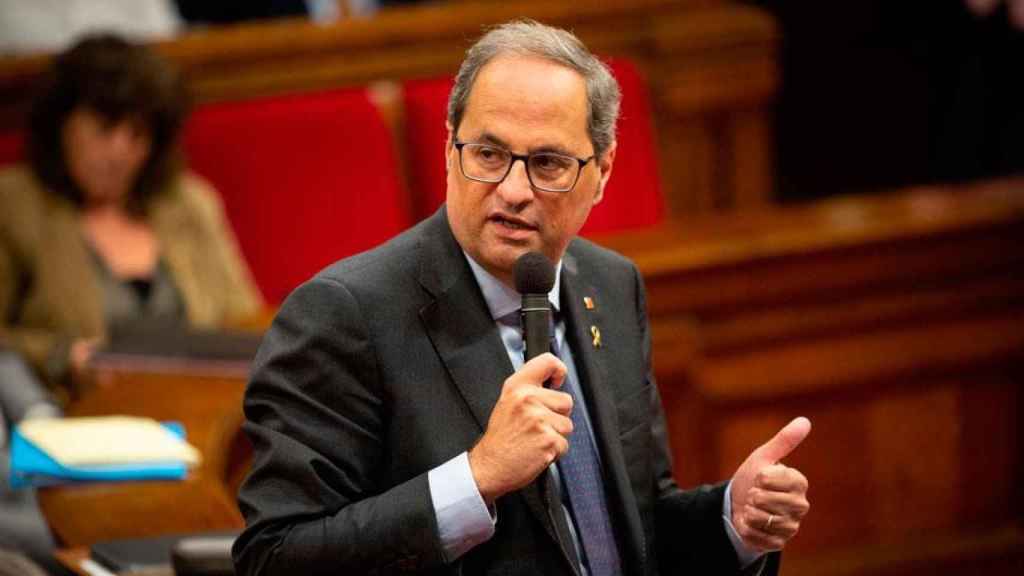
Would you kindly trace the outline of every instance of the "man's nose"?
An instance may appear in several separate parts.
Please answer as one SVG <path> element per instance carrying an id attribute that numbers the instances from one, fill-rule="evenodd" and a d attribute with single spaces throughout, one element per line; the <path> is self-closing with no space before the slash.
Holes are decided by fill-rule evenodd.
<path id="1" fill-rule="evenodd" d="M 515 158 L 512 162 L 509 172 L 504 180 L 498 184 L 497 192 L 504 202 L 511 206 L 520 206 L 533 200 L 534 194 L 527 172 L 526 165 L 526 160 L 521 158 Z"/>

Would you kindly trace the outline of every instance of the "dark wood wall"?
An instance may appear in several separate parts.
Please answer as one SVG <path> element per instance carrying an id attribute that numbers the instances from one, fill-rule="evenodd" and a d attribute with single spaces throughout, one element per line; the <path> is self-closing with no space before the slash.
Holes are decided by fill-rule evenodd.
<path id="1" fill-rule="evenodd" d="M 812 510 L 785 559 L 783 573 L 863 575 L 972 573 L 1017 574 L 1024 566 L 1024 457 L 1024 187 L 1022 180 L 948 188 L 919 189 L 875 198 L 850 197 L 742 216 L 683 220 L 659 230 L 607 240 L 609 244 L 634 257 L 647 281 L 657 375 L 668 415 L 680 480 L 687 485 L 729 477 L 749 452 L 792 418 L 802 414 L 812 419 L 813 432 L 788 462 L 810 477 Z"/>
<path id="2" fill-rule="evenodd" d="M 892 1 L 888 0 L 832 0 L 828 2 L 803 2 L 788 0 L 749 0 L 770 10 L 777 18 L 783 36 L 779 58 L 784 88 L 778 101 L 776 143 L 778 150 L 777 172 L 779 196 L 791 200 L 818 198 L 839 193 L 858 193 L 913 184 L 951 182 L 1024 173 L 1024 150 L 1020 136 L 1024 130 L 1024 76 L 1018 72 L 1024 57 L 1024 31 L 1008 13 L 1009 2 L 992 2 L 994 10 L 985 17 L 971 13 L 969 0 Z"/>

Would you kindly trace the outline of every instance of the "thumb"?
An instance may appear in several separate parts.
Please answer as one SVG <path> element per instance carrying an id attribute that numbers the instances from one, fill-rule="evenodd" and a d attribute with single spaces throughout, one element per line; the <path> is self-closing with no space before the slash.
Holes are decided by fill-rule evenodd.
<path id="1" fill-rule="evenodd" d="M 811 423 L 806 417 L 797 417 L 779 431 L 773 438 L 757 449 L 754 453 L 760 458 L 775 463 L 789 455 L 809 434 L 811 429 Z"/>
<path id="2" fill-rule="evenodd" d="M 538 387 L 543 387 L 545 382 L 550 381 L 553 388 L 560 387 L 566 375 L 567 369 L 562 361 L 551 353 L 547 352 L 539 355 L 524 364 L 517 373 L 517 382 Z"/>

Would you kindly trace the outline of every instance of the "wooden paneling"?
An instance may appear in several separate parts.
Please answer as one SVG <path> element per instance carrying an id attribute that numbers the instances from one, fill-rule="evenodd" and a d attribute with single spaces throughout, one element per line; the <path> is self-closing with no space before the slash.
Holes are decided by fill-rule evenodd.
<path id="1" fill-rule="evenodd" d="M 41 489 L 39 496 L 40 504 L 60 543 L 68 547 L 88 545 L 102 540 L 241 528 L 244 524 L 235 500 L 238 459 L 248 459 L 247 444 L 240 447 L 241 403 L 246 379 L 244 375 L 232 377 L 211 377 L 193 373 L 148 373 L 144 371 L 124 369 L 99 375 L 99 385 L 72 405 L 67 412 L 70 416 L 129 414 L 182 422 L 187 432 L 187 439 L 202 453 L 203 463 L 191 471 L 183 482 L 161 481 L 89 484 Z"/>
<path id="2" fill-rule="evenodd" d="M 605 243 L 633 256 L 647 280 L 656 373 L 665 401 L 679 480 L 688 485 L 727 478 L 751 451 L 797 414 L 808 416 L 814 425 L 809 439 L 786 461 L 809 476 L 812 508 L 799 536 L 789 545 L 782 574 L 868 575 L 958 573 L 1019 574 L 1024 566 L 1024 503 L 1021 499 L 1024 381 L 1024 181 L 1016 180 L 940 189 L 918 189 L 872 198 L 844 198 L 726 218 L 700 218 L 673 223 L 660 230 L 608 239 Z"/>

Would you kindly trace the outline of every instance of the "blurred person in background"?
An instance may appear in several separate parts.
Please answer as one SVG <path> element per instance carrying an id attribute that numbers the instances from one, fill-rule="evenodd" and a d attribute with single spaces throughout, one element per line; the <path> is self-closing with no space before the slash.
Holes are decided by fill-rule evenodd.
<path id="1" fill-rule="evenodd" d="M 979 18 L 985 18 L 990 16 L 998 10 L 1005 3 L 1007 12 L 1007 20 L 1012 27 L 1018 30 L 1024 30 L 1024 0 L 963 0 L 968 9 Z"/>
<path id="2" fill-rule="evenodd" d="M 38 507 L 35 491 L 31 489 L 11 489 L 10 478 L 9 428 L 27 419 L 37 418 L 60 417 L 60 411 L 50 400 L 45 390 L 17 353 L 0 347 L 0 576 L 11 574 L 25 575 L 39 573 L 30 571 L 29 559 L 14 553 L 19 552 L 28 556 L 55 573 L 58 568 L 53 556 L 55 543 L 48 526 Z"/>
<path id="3" fill-rule="evenodd" d="M 112 35 L 94 35 L 57 56 L 31 112 L 26 148 L 29 162 L 0 171 L 0 343 L 20 353 L 62 404 L 81 391 L 90 359 L 98 344 L 116 327 L 150 323 L 169 326 L 215 327 L 252 316 L 260 311 L 261 300 L 224 217 L 220 200 L 208 184 L 182 168 L 176 141 L 188 108 L 181 77 L 150 50 Z"/>
<path id="4" fill-rule="evenodd" d="M 137 40 L 154 40 L 172 38 L 185 28 L 173 0 L 0 0 L 0 52 L 10 53 L 55 52 L 66 49 L 82 36 L 99 30 L 111 32 Z"/>

